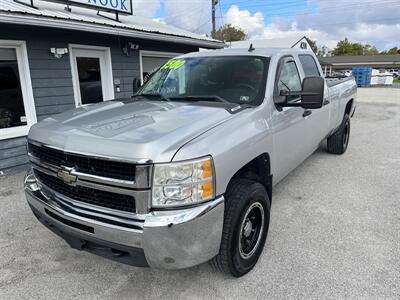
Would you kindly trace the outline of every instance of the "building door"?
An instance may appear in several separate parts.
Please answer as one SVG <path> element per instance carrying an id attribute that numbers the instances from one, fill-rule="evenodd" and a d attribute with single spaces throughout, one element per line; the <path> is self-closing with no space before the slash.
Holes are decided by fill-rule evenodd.
<path id="1" fill-rule="evenodd" d="M 110 52 L 109 48 L 76 45 L 70 45 L 71 59 L 71 65 L 75 98 L 76 106 L 101 102 L 106 100 L 110 100 L 114 98 L 113 81 Z"/>

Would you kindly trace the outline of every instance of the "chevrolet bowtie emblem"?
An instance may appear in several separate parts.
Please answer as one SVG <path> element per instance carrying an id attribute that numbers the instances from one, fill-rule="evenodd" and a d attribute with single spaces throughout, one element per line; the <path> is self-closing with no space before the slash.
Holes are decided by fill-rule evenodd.
<path id="1" fill-rule="evenodd" d="M 72 174 L 71 174 L 74 170 L 75 172 L 74 168 L 70 168 L 62 166 L 61 165 L 61 169 L 57 172 L 57 177 L 64 181 L 64 182 L 68 184 L 72 184 L 76 182 L 77 180 L 77 176 Z"/>

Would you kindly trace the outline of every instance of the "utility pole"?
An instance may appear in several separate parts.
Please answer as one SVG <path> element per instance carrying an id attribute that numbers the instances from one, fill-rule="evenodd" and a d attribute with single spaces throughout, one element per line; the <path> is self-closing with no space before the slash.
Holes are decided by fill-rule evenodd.
<path id="1" fill-rule="evenodd" d="M 215 37 L 216 29 L 215 13 L 216 9 L 216 5 L 218 4 L 219 0 L 211 0 L 212 4 L 212 30 L 211 35 L 213 39 Z"/>

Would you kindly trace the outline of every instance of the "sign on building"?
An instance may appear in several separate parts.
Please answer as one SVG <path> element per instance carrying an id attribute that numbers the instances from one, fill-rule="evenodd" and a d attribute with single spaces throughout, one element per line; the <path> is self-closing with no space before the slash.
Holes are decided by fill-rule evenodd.
<path id="1" fill-rule="evenodd" d="M 68 5 L 74 6 L 78 6 L 95 9 L 96 10 L 100 10 L 108 12 L 117 12 L 121 14 L 127 14 L 132 15 L 132 0 L 43 0 L 45 1 L 61 3 Z"/>

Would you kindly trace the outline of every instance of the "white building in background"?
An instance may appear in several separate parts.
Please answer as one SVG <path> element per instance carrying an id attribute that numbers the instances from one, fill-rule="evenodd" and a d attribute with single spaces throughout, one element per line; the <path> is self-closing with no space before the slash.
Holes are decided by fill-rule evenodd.
<path id="1" fill-rule="evenodd" d="M 310 45 L 307 40 L 305 36 L 298 36 L 296 37 L 285 38 L 277 39 L 252 39 L 244 41 L 230 42 L 226 42 L 229 48 L 249 48 L 250 44 L 252 44 L 254 48 L 292 48 L 311 49 Z"/>

